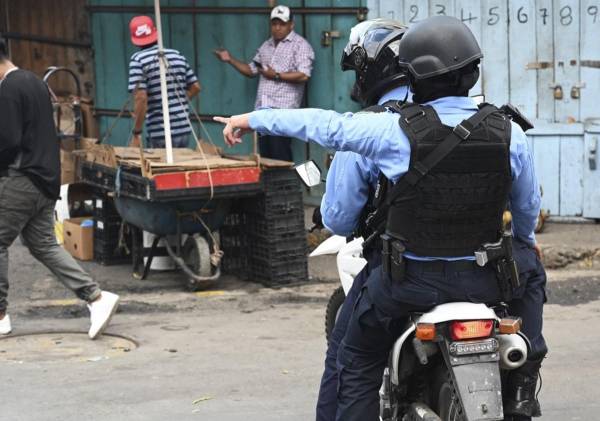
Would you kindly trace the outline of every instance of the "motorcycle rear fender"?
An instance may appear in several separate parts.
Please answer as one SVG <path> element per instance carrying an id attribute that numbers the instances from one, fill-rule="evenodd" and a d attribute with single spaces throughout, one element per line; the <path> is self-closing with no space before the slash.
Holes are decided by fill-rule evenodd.
<path id="1" fill-rule="evenodd" d="M 458 394 L 464 410 L 466 421 L 496 421 L 504 419 L 503 411 L 501 382 L 498 353 L 458 357 L 449 356 L 446 346 L 443 353 L 453 381 L 455 390 Z"/>
<path id="2" fill-rule="evenodd" d="M 499 320 L 493 309 L 490 308 L 484 304 L 478 304 L 467 302 L 457 302 L 453 303 L 448 303 L 439 305 L 435 307 L 429 312 L 424 314 L 418 318 L 417 323 L 432 323 L 434 324 L 446 322 L 454 320 L 477 320 L 488 319 Z"/>
<path id="3" fill-rule="evenodd" d="M 403 333 L 396 341 L 394 345 L 390 370 L 390 376 L 392 384 L 399 385 L 399 378 L 398 378 L 400 359 L 403 347 L 405 343 L 411 344 L 407 339 L 411 337 L 416 328 L 416 323 L 441 323 L 454 320 L 498 319 L 494 311 L 484 304 L 478 304 L 466 302 L 458 302 L 454 303 L 448 303 L 439 305 L 435 307 L 430 311 L 420 316 L 416 322 L 411 322 Z"/>

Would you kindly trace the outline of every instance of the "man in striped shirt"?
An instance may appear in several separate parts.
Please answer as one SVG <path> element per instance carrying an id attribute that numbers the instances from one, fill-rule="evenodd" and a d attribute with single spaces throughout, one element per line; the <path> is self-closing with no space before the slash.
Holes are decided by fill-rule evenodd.
<path id="1" fill-rule="evenodd" d="M 255 109 L 268 108 L 278 108 L 282 109 L 299 108 L 302 102 L 305 86 L 311 75 L 314 58 L 314 50 L 306 40 L 294 31 L 294 24 L 292 12 L 287 6 L 280 5 L 271 10 L 271 37 L 263 43 L 250 63 L 246 63 L 236 59 L 225 49 L 216 50 L 215 53 L 220 60 L 229 64 L 246 77 L 254 77 L 260 74 L 255 105 Z M 292 161 L 291 138 L 269 135 L 259 135 L 259 144 L 261 156 L 269 158 Z"/>
<path id="2" fill-rule="evenodd" d="M 133 92 L 135 101 L 134 109 L 135 121 L 132 146 L 136 146 L 140 144 L 143 125 L 145 119 L 149 146 L 156 148 L 165 148 L 165 133 L 163 119 L 157 39 L 157 31 L 151 18 L 146 16 L 137 16 L 130 21 L 131 40 L 134 45 L 139 46 L 140 50 L 132 55 L 129 67 L 129 92 Z M 173 147 L 188 147 L 191 130 L 189 119 L 189 108 L 187 100 L 198 94 L 201 90 L 198 80 L 185 57 L 175 50 L 165 48 L 164 52 L 167 63 L 166 74 L 172 142 Z"/>

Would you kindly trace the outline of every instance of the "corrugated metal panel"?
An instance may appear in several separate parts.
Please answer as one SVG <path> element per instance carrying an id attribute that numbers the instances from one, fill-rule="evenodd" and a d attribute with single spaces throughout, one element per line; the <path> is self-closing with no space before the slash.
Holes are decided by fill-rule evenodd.
<path id="1" fill-rule="evenodd" d="M 600 121 L 594 126 L 591 125 L 586 128 L 584 148 L 583 171 L 583 194 L 584 198 L 583 207 L 583 215 L 586 217 L 600 219 L 600 151 Z"/>
<path id="2" fill-rule="evenodd" d="M 597 41 L 600 37 L 600 3 L 596 0 L 415 0 L 368 0 L 369 18 L 380 17 L 396 18 L 409 25 L 431 15 L 451 15 L 459 18 L 468 25 L 480 42 L 484 53 L 481 82 L 486 99 L 491 102 L 502 103 L 510 101 L 532 118 L 555 122 L 571 122 L 600 117 L 600 103 L 594 100 L 600 93 L 600 51 L 597 47 Z M 561 99 L 554 99 L 553 85 L 559 85 L 563 94 Z M 479 84 L 473 89 L 472 94 L 479 94 L 481 89 Z"/>
<path id="3" fill-rule="evenodd" d="M 395 18 L 410 24 L 430 15 L 451 15 L 462 19 L 471 29 L 480 42 L 484 53 L 481 82 L 471 93 L 478 94 L 481 86 L 487 101 L 499 104 L 511 102 L 536 121 L 536 129 L 528 133 L 530 147 L 533 152 L 536 172 L 544 193 L 541 205 L 554 215 L 571 216 L 600 217 L 600 170 L 591 170 L 589 164 L 590 150 L 600 136 L 597 132 L 584 134 L 584 124 L 551 124 L 578 122 L 600 117 L 600 50 L 597 43 L 600 38 L 600 3 L 596 0 L 401 0 L 370 0 L 366 3 L 370 10 L 369 18 L 380 17 Z M 554 86 L 559 86 L 563 97 L 554 99 Z"/>

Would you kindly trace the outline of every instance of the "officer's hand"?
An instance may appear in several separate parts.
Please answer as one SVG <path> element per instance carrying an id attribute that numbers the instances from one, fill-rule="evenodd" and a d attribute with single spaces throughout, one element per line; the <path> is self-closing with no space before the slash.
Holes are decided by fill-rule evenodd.
<path id="1" fill-rule="evenodd" d="M 215 50 L 214 51 L 215 55 L 222 61 L 227 63 L 231 62 L 231 56 L 227 49 L 217 49 Z"/>
<path id="2" fill-rule="evenodd" d="M 130 142 L 130 147 L 139 147 L 141 144 L 141 135 L 133 135 L 133 136 Z"/>
<path id="3" fill-rule="evenodd" d="M 225 124 L 225 128 L 223 130 L 223 135 L 225 143 L 231 146 L 242 142 L 242 136 L 252 131 L 249 124 L 248 118 L 249 114 L 244 114 L 240 115 L 232 116 L 229 118 L 214 116 L 213 120 Z"/>

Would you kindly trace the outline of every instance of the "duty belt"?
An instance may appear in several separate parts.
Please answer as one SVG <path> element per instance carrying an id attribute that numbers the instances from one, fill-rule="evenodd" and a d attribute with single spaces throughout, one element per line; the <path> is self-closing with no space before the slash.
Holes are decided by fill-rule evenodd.
<path id="1" fill-rule="evenodd" d="M 409 266 L 416 265 L 426 271 L 433 272 L 444 272 L 445 270 L 458 271 L 470 271 L 480 269 L 477 265 L 475 260 L 463 260 L 449 261 L 441 260 L 427 261 L 423 261 L 406 258 L 405 260 Z"/>

